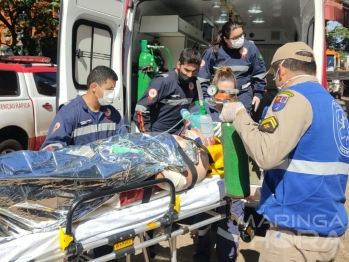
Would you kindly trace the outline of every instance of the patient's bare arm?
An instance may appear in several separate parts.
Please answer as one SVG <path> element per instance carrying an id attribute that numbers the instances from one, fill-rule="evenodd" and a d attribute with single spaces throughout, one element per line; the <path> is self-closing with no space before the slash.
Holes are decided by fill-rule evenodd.
<path id="1" fill-rule="evenodd" d="M 175 171 L 166 170 L 157 174 L 155 178 L 165 178 L 163 177 L 169 178 L 173 182 L 175 186 L 177 191 L 183 190 L 187 188 L 191 185 L 192 181 L 192 173 L 188 167 L 185 172 L 181 173 L 173 172 Z M 207 154 L 202 150 L 198 150 L 199 157 L 199 161 L 195 166 L 198 176 L 197 181 L 198 182 L 204 179 L 207 173 L 209 163 L 209 159 Z M 174 135 L 174 137 L 180 146 L 181 146 L 184 150 L 189 142 L 185 139 L 184 139 L 179 136 Z M 159 184 L 158 186 L 166 190 L 168 190 L 167 184 Z"/>

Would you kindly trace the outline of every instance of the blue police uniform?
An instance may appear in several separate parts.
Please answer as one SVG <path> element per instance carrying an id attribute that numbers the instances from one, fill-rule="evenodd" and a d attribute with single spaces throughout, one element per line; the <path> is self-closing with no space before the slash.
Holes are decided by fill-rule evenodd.
<path id="1" fill-rule="evenodd" d="M 342 108 L 328 92 L 317 83 L 307 82 L 288 87 L 288 91 L 296 91 L 305 97 L 309 102 L 313 111 L 311 125 L 300 139 L 297 145 L 291 152 L 283 163 L 265 172 L 260 202 L 256 210 L 274 224 L 301 232 L 313 231 L 323 236 L 339 236 L 345 233 L 348 226 L 348 217 L 344 205 L 346 200 L 345 193 L 348 178 L 349 160 L 349 123 L 346 115 Z M 274 101 L 271 110 L 276 111 L 281 110 L 285 105 L 278 96 Z"/>
<path id="2" fill-rule="evenodd" d="M 208 85 L 216 70 L 222 66 L 226 66 L 231 68 L 237 77 L 239 93 L 238 97 L 238 101 L 242 102 L 249 114 L 252 109 L 252 99 L 254 95 L 261 99 L 263 95 L 266 83 L 264 79 L 266 72 L 265 63 L 257 47 L 249 40 L 244 40 L 244 44 L 242 48 L 238 49 L 231 49 L 221 46 L 215 54 L 213 47 L 206 49 L 202 56 L 203 61 L 202 62 L 198 77 L 201 83 L 204 97 L 208 97 L 207 90 Z M 253 94 L 251 86 L 253 88 Z"/>
<path id="3" fill-rule="evenodd" d="M 127 129 L 119 112 L 112 106 L 101 106 L 100 111 L 98 112 L 92 112 L 88 107 L 82 96 L 77 96 L 62 107 L 57 113 L 50 127 L 45 141 L 41 147 L 41 149 L 54 148 L 59 148 L 71 145 L 84 145 L 98 140 L 107 138 L 114 135 L 128 133 Z"/>
<path id="4" fill-rule="evenodd" d="M 237 251 L 239 244 L 239 231 L 238 226 L 230 222 L 226 219 L 222 220 L 217 222 L 216 248 L 216 253 L 218 261 L 230 261 L 235 262 L 237 255 Z M 210 262 L 211 248 L 210 225 L 205 227 L 198 229 L 195 250 L 193 258 L 194 262 Z M 232 203 L 231 212 L 237 215 L 240 219 L 244 219 L 244 210 L 245 206 L 243 202 L 239 200 Z M 209 115 L 211 115 L 213 122 L 221 122 L 220 118 L 219 120 L 220 111 L 214 107 L 206 104 L 206 110 Z M 210 217 L 211 216 L 204 214 L 197 215 L 193 218 L 195 222 L 199 222 Z M 219 213 L 223 214 L 225 211 L 225 207 L 220 207 L 215 210 Z M 194 106 L 190 111 L 191 113 L 198 112 L 200 107 Z"/>
<path id="5" fill-rule="evenodd" d="M 180 112 L 182 108 L 189 109 L 190 104 L 198 98 L 197 88 L 195 81 L 185 84 L 180 83 L 177 73 L 173 69 L 172 71 L 159 75 L 153 79 L 141 98 L 137 103 L 134 116 L 134 120 L 138 128 L 142 132 L 163 132 L 168 130 L 170 134 L 178 134 L 182 129 L 184 125 L 184 122 L 179 123 L 182 119 Z M 171 130 L 168 129 L 175 127 Z"/>

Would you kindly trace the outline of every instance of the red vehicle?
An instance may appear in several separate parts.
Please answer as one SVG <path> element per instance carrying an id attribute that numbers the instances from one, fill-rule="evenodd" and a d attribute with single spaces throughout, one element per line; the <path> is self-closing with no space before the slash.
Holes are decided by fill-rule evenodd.
<path id="1" fill-rule="evenodd" d="M 56 77 L 57 67 L 50 63 L 50 58 L 43 57 L 19 56 L 1 56 L 0 61 L 0 154 L 3 154 L 22 149 L 38 150 L 44 141 L 50 125 L 56 113 Z"/>

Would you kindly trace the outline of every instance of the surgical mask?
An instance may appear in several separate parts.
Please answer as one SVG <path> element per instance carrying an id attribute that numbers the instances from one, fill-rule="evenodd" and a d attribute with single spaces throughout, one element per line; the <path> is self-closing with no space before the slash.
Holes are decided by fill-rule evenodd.
<path id="1" fill-rule="evenodd" d="M 302 75 L 298 75 L 291 78 L 286 81 L 282 86 L 278 87 L 276 87 L 280 90 L 290 81 L 294 79 L 302 77 L 310 76 L 312 75 L 304 74 Z"/>
<path id="2" fill-rule="evenodd" d="M 243 46 L 244 42 L 244 36 L 242 35 L 241 37 L 235 40 L 231 40 L 231 44 L 234 49 L 239 49 Z"/>
<path id="3" fill-rule="evenodd" d="M 283 64 L 285 60 L 283 60 L 279 65 L 275 75 L 274 76 L 273 81 L 275 81 L 278 73 L 281 65 Z"/>
<path id="4" fill-rule="evenodd" d="M 273 81 L 275 81 L 279 71 L 280 67 L 284 62 L 286 60 L 283 60 L 280 64 L 277 70 L 275 75 L 274 76 Z M 281 90 L 283 86 L 279 87 L 280 86 L 277 86 L 278 90 Z"/>
<path id="5" fill-rule="evenodd" d="M 179 79 L 182 84 L 189 84 L 190 82 L 194 82 L 195 78 L 196 77 L 190 77 L 185 74 L 179 69 L 178 68 L 179 74 Z"/>
<path id="6" fill-rule="evenodd" d="M 115 95 L 115 90 L 104 90 L 97 84 L 99 88 L 103 91 L 103 96 L 104 97 L 100 98 L 98 96 L 96 92 L 95 94 L 98 99 L 98 103 L 99 102 L 101 106 L 105 106 L 109 105 L 113 102 Z"/>

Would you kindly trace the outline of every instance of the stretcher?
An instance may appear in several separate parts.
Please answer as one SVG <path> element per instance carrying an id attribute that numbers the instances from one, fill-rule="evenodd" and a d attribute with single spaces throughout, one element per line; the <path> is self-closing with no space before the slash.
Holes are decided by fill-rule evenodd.
<path id="1" fill-rule="evenodd" d="M 130 134 L 124 137 L 120 136 L 111 138 L 101 143 L 97 142 L 86 147 L 69 148 L 51 153 L 43 152 L 19 152 L 1 158 L 1 168 L 0 190 L 2 198 L 0 211 L 0 255 L 1 261 L 68 261 L 108 261 L 112 259 L 126 256 L 129 260 L 131 254 L 142 248 L 146 260 L 148 262 L 147 247 L 165 240 L 170 241 L 171 261 L 176 261 L 176 237 L 225 218 L 232 218 L 238 222 L 244 240 L 250 238 L 253 234 L 252 228 L 230 212 L 231 200 L 225 197 L 224 179 L 219 175 L 211 175 L 198 182 L 191 189 L 175 192 L 174 184 L 167 178 L 154 179 L 152 175 L 163 168 L 153 159 L 163 160 L 178 168 L 183 168 L 182 158 L 178 155 L 175 147 L 176 143 L 170 136 L 163 136 L 159 139 L 150 136 Z M 131 141 L 148 154 L 128 153 L 115 155 L 108 153 L 115 144 L 120 146 L 120 140 L 124 145 L 125 141 Z M 182 227 L 177 230 L 172 230 L 173 223 L 204 212 L 209 213 L 212 217 L 193 225 Z M 136 191 L 141 188 L 152 193 L 138 201 L 126 201 L 126 205 L 122 205 L 122 193 Z M 103 245 L 110 245 L 115 248 L 112 253 L 93 260 L 87 256 L 87 251 Z M 160 227 L 164 228 L 164 234 L 144 242 L 143 233 Z M 166 182 L 170 190 L 153 191 L 154 185 Z M 211 210 L 221 206 L 226 206 L 224 214 L 217 214 Z M 135 244 L 133 240 L 137 235 L 141 238 L 141 244 Z M 90 156 L 86 158 L 86 151 Z"/>
<path id="2" fill-rule="evenodd" d="M 6 239 L 0 239 L 0 253 L 1 261 L 62 261 L 66 259 L 70 261 L 108 261 L 115 258 L 126 257 L 130 260 L 130 254 L 142 249 L 145 257 L 145 261 L 149 261 L 146 251 L 147 247 L 165 240 L 170 240 L 171 261 L 176 261 L 176 237 L 230 216 L 230 199 L 225 199 L 224 180 L 218 175 L 214 175 L 200 182 L 192 189 L 175 194 L 174 187 L 171 181 L 165 178 L 151 181 L 145 181 L 135 185 L 122 187 L 103 192 L 93 193 L 80 199 L 72 205 L 68 214 L 66 227 L 50 232 L 27 235 L 2 244 Z M 148 187 L 161 182 L 165 182 L 169 184 L 171 191 L 162 191 L 152 196 L 150 202 L 141 204 L 136 202 L 126 207 L 121 209 L 106 205 L 101 207 L 76 223 L 72 223 L 73 212 L 80 204 L 91 199 L 130 190 L 141 187 Z M 202 213 L 206 212 L 213 216 L 204 221 L 172 231 L 171 227 L 174 222 Z M 114 245 L 114 252 L 110 254 L 93 260 L 84 255 L 85 251 L 107 244 Z M 159 227 L 164 227 L 164 234 L 147 241 L 143 241 L 143 233 Z M 220 206 L 226 206 L 227 213 L 220 214 L 210 211 Z M 133 239 L 137 235 L 141 240 L 141 244 L 134 244 Z M 249 226 L 241 222 L 243 228 Z"/>

